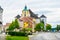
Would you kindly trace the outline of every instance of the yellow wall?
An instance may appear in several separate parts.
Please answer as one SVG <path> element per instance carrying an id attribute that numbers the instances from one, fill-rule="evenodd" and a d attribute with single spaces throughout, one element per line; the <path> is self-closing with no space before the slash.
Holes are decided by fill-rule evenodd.
<path id="1" fill-rule="evenodd" d="M 28 22 L 24 22 L 24 28 L 27 28 L 29 26 Z"/>
<path id="2" fill-rule="evenodd" d="M 22 14 L 23 18 L 25 13 L 27 18 L 27 16 L 30 16 L 29 11 L 22 11 Z"/>

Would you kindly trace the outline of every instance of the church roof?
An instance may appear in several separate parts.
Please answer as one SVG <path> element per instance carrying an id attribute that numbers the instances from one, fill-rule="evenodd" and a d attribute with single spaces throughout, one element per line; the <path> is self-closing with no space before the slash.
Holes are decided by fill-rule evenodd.
<path id="1" fill-rule="evenodd" d="M 20 17 L 20 15 L 17 15 L 16 18 L 19 19 Z"/>
<path id="2" fill-rule="evenodd" d="M 25 22 L 28 22 L 33 23 L 33 18 L 29 17 L 22 17 L 18 20 L 21 20 Z"/>
<path id="3" fill-rule="evenodd" d="M 46 16 L 45 15 L 41 15 L 40 18 L 46 18 Z"/>
<path id="4" fill-rule="evenodd" d="M 35 14 L 34 14 L 29 8 L 30 16 L 34 18 L 38 18 L 39 17 Z"/>

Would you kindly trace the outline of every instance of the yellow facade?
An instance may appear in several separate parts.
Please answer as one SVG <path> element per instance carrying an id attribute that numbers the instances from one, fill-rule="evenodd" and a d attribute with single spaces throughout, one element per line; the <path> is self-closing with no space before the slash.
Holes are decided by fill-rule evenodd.
<path id="1" fill-rule="evenodd" d="M 25 17 L 23 16 L 29 17 L 30 16 L 29 11 L 22 11 L 22 16 Z"/>
<path id="2" fill-rule="evenodd" d="M 27 28 L 29 26 L 28 22 L 24 22 L 24 28 Z"/>

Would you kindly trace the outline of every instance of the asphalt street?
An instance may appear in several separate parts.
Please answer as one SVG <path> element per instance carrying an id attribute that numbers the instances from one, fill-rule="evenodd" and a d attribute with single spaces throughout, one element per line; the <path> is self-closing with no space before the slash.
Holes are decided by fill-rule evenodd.
<path id="1" fill-rule="evenodd" d="M 60 40 L 60 33 L 57 33 L 45 32 L 40 33 L 42 32 L 38 33 L 35 35 L 31 35 L 29 36 L 29 40 Z"/>

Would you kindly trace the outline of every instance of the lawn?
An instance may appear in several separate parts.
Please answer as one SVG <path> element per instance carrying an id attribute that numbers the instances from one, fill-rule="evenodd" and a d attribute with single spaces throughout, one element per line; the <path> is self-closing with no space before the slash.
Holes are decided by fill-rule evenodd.
<path id="1" fill-rule="evenodd" d="M 29 38 L 28 37 L 20 36 L 6 36 L 6 40 L 29 40 Z"/>

